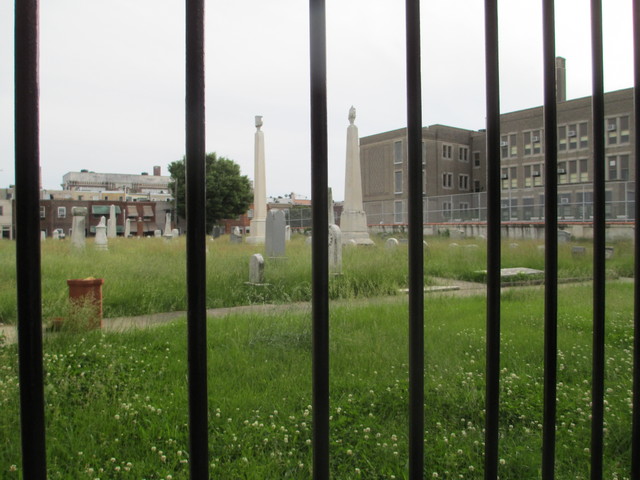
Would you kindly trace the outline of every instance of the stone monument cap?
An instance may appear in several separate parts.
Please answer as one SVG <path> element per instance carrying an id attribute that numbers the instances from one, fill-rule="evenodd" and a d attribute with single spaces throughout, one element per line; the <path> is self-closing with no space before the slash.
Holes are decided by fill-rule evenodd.
<path id="1" fill-rule="evenodd" d="M 255 117 L 255 125 L 258 130 L 263 126 L 263 122 L 262 120 L 263 116 L 257 115 Z"/>
<path id="2" fill-rule="evenodd" d="M 349 113 L 348 118 L 350 122 L 351 125 L 353 125 L 356 117 L 356 110 L 354 106 L 351 106 L 349 110 Z"/>

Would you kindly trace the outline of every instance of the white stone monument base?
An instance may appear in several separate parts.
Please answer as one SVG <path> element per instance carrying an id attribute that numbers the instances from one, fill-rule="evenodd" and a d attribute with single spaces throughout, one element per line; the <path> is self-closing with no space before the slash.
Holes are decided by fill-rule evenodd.
<path id="1" fill-rule="evenodd" d="M 265 244 L 266 223 L 266 219 L 255 219 L 250 221 L 250 235 L 245 239 L 248 244 Z"/>
<path id="2" fill-rule="evenodd" d="M 341 223 L 342 244 L 353 244 L 352 239 L 358 245 L 374 245 L 374 242 L 370 239 L 366 221 L 366 213 L 363 211 L 343 211 L 340 219 Z"/>

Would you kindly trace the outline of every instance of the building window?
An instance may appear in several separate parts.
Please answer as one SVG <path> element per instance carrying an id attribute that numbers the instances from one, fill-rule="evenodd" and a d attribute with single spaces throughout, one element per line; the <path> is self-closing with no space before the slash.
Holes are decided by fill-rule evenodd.
<path id="1" fill-rule="evenodd" d="M 570 124 L 567 126 L 568 148 L 569 150 L 573 150 L 577 149 L 578 145 L 578 139 L 577 124 Z"/>
<path id="2" fill-rule="evenodd" d="M 607 176 L 606 180 L 614 180 L 629 181 L 629 154 L 624 154 L 622 155 L 611 155 L 607 157 Z"/>
<path id="3" fill-rule="evenodd" d="M 447 172 L 446 172 L 442 174 L 442 184 L 443 188 L 448 189 L 454 188 L 453 187 L 453 173 Z"/>
<path id="4" fill-rule="evenodd" d="M 40 206 L 40 218 L 46 218 L 46 208 L 44 206 Z"/>
<path id="5" fill-rule="evenodd" d="M 588 161 L 585 157 L 585 159 L 578 159 L 579 181 L 582 182 L 588 182 L 589 180 L 588 167 Z"/>
<path id="6" fill-rule="evenodd" d="M 394 223 L 403 223 L 403 202 L 401 201 L 395 201 L 394 204 Z"/>
<path id="7" fill-rule="evenodd" d="M 517 167 L 512 167 L 511 166 L 509 175 L 512 189 L 513 188 L 518 188 L 518 186 Z"/>
<path id="8" fill-rule="evenodd" d="M 480 161 L 481 163 L 480 156 L 480 152 L 476 151 L 477 152 L 473 152 L 473 157 L 474 161 L 473 162 L 474 167 L 480 167 Z"/>
<path id="9" fill-rule="evenodd" d="M 524 140 L 523 153 L 525 156 L 530 155 L 539 155 L 542 151 L 542 131 L 540 130 L 525 131 L 523 135 Z"/>
<path id="10" fill-rule="evenodd" d="M 451 159 L 452 157 L 452 146 L 450 145 L 443 144 L 442 147 L 442 157 L 446 159 Z"/>
<path id="11" fill-rule="evenodd" d="M 3 206 L 0 206 L 0 216 L 3 216 L 4 215 L 3 210 Z"/>
<path id="12" fill-rule="evenodd" d="M 66 207 L 58 207 L 57 210 L 57 217 L 62 219 L 65 218 L 66 218 Z"/>
<path id="13" fill-rule="evenodd" d="M 537 164 L 532 167 L 532 171 L 533 181 L 534 186 L 542 186 L 543 182 L 542 178 L 543 164 Z"/>
<path id="14" fill-rule="evenodd" d="M 446 220 L 450 220 L 452 217 L 452 203 L 447 201 L 444 201 L 442 205 L 442 210 L 443 218 Z"/>
<path id="15" fill-rule="evenodd" d="M 468 162 L 469 158 L 469 151 L 468 147 L 462 147 L 462 146 L 458 148 L 459 156 L 459 161 L 466 162 Z"/>
<path id="16" fill-rule="evenodd" d="M 625 115 L 620 117 L 615 117 L 607 119 L 607 144 L 610 145 L 629 143 L 629 117 Z"/>
<path id="17" fill-rule="evenodd" d="M 524 168 L 524 185 L 527 189 L 528 188 L 533 186 L 532 167 L 531 165 L 525 165 Z"/>
<path id="18" fill-rule="evenodd" d="M 505 190 L 509 188 L 509 177 L 508 168 L 502 168 L 501 171 L 501 187 L 504 191 Z"/>
<path id="19" fill-rule="evenodd" d="M 397 164 L 401 164 L 403 161 L 402 142 L 397 140 L 394 144 L 394 163 Z"/>
<path id="20" fill-rule="evenodd" d="M 517 148 L 517 138 L 516 134 L 510 134 L 506 135 L 501 135 L 501 158 L 512 158 L 517 157 L 518 153 Z"/>
<path id="21" fill-rule="evenodd" d="M 394 193 L 399 194 L 403 192 L 403 172 L 400 170 L 398 170 L 394 172 Z"/>
<path id="22" fill-rule="evenodd" d="M 558 127 L 558 147 L 559 151 L 566 151 L 567 149 L 567 127 L 565 126 L 562 126 Z"/>
<path id="23" fill-rule="evenodd" d="M 568 183 L 567 166 L 566 162 L 558 162 L 557 166 L 558 166 L 557 172 L 558 176 L 558 183 L 560 184 L 564 184 Z"/>
<path id="24" fill-rule="evenodd" d="M 459 190 L 463 190 L 465 191 L 469 189 L 469 175 L 464 174 L 460 174 L 458 177 L 458 186 Z"/>
<path id="25" fill-rule="evenodd" d="M 478 180 L 474 180 L 474 186 L 473 191 L 476 192 L 480 192 L 481 190 L 481 182 Z"/>
<path id="26" fill-rule="evenodd" d="M 585 122 L 581 122 L 578 127 L 579 141 L 579 148 L 582 149 L 587 149 L 589 145 L 588 138 L 588 132 L 587 123 Z"/>

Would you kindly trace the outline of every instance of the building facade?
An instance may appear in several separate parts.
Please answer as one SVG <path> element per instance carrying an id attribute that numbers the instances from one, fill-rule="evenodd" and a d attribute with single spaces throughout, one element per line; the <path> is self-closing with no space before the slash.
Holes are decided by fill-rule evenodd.
<path id="1" fill-rule="evenodd" d="M 99 173 L 86 170 L 82 170 L 79 172 L 69 172 L 63 176 L 63 181 L 62 186 L 63 190 L 72 191 L 103 192 L 101 191 L 122 192 L 126 194 L 141 194 L 146 195 L 155 194 L 170 195 L 169 184 L 171 177 L 161 175 L 161 167 L 155 166 L 153 170 L 153 176 L 144 171 L 139 175 L 115 173 Z"/>
<path id="2" fill-rule="evenodd" d="M 472 221 L 486 221 L 486 134 L 483 130 L 475 131 L 439 125 L 423 128 L 423 203 L 425 223 Z M 547 174 L 544 167 L 544 126 L 543 106 L 501 115 L 501 165 L 502 217 L 504 221 L 533 222 L 544 220 L 544 185 Z M 590 221 L 592 217 L 593 187 L 593 139 L 591 116 L 591 98 L 587 97 L 558 103 L 558 218 L 568 221 Z M 369 224 L 395 225 L 407 223 L 407 161 L 406 128 L 361 138 L 360 142 L 363 188 L 363 201 Z M 633 103 L 633 89 L 625 89 L 605 94 L 606 194 L 606 214 L 610 221 L 625 221 L 634 219 L 635 169 L 632 159 L 635 154 Z"/>

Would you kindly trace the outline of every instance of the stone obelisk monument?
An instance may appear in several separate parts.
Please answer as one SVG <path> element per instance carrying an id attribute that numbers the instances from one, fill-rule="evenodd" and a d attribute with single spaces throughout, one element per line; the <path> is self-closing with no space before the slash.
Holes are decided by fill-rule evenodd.
<path id="1" fill-rule="evenodd" d="M 267 210 L 266 203 L 265 155 L 264 148 L 264 133 L 260 130 L 263 124 L 262 120 L 262 116 L 255 116 L 255 125 L 257 129 L 255 135 L 255 147 L 254 156 L 255 160 L 254 167 L 254 189 L 253 218 L 250 223 L 250 234 L 247 238 L 247 243 L 260 244 L 265 243 L 266 219 Z"/>
<path id="2" fill-rule="evenodd" d="M 356 109 L 352 106 L 349 111 L 349 120 L 350 124 L 347 129 L 346 167 L 345 180 L 345 189 L 343 210 L 340 221 L 340 227 L 342 234 L 342 244 L 355 243 L 358 245 L 373 245 L 373 241 L 369 238 L 366 215 L 363 208 L 361 171 L 359 149 L 359 139 L 358 130 L 354 123 L 356 116 Z"/>

